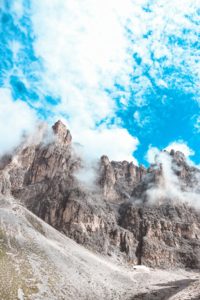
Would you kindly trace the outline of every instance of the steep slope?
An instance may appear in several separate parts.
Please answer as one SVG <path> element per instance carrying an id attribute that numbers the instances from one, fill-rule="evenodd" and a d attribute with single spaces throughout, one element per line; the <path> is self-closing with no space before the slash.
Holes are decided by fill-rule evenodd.
<path id="1" fill-rule="evenodd" d="M 115 295 L 115 299 L 121 299 L 122 295 L 127 300 L 131 294 L 130 289 L 134 282 L 133 274 L 128 270 L 92 253 L 52 228 L 23 207 L 19 205 L 10 198 L 1 197 L 0 218 L 1 222 L 0 227 L 1 236 L 0 243 L 0 263 L 1 267 L 0 282 L 0 299 L 5 300 L 17 299 L 17 294 L 19 299 L 76 299 L 112 299 Z"/>
<path id="2" fill-rule="evenodd" d="M 152 299 L 167 299 L 181 290 L 188 287 L 191 283 L 199 279 L 198 274 L 190 272 L 182 271 L 170 272 L 137 267 L 123 266 L 112 260 L 102 256 L 92 253 L 72 240 L 57 231 L 16 202 L 11 196 L 0 196 L 0 300 L 50 300 L 90 300 L 105 299 L 110 300 L 125 299 L 147 299 L 140 296 L 143 295 L 162 295 L 162 297 Z"/>
<path id="3" fill-rule="evenodd" d="M 110 162 L 107 156 L 103 155 L 95 167 L 96 173 L 96 180 L 95 184 L 87 186 L 78 179 L 77 175 L 80 170 L 84 171 L 84 162 L 75 150 L 70 132 L 59 120 L 53 127 L 49 138 L 47 131 L 41 128 L 37 134 L 40 138 L 25 140 L 11 156 L 6 156 L 1 159 L 0 184 L 0 191 L 4 194 L 9 192 L 35 214 L 61 232 L 93 251 L 105 254 L 133 264 L 145 264 L 149 266 L 164 267 L 180 267 L 199 268 L 200 258 L 200 220 L 198 207 L 200 184 L 199 169 L 188 165 L 183 154 L 179 152 L 162 152 L 160 160 L 148 168 L 139 167 L 125 161 L 121 162 Z M 195 201 L 196 209 L 190 208 Z"/>

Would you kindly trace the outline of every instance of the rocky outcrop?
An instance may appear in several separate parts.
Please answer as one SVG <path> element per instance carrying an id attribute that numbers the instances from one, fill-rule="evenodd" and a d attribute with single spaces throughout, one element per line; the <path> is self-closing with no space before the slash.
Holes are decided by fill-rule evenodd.
<path id="1" fill-rule="evenodd" d="M 188 191 L 195 190 L 195 197 L 198 197 L 199 189 L 199 170 L 194 167 L 188 165 L 183 154 L 179 152 L 164 153 L 171 172 L 169 177 L 166 173 L 165 164 L 158 160 L 148 168 L 124 161 L 120 162 L 110 161 L 106 155 L 102 156 L 96 168 L 97 172 L 95 188 L 91 189 L 78 181 L 76 174 L 82 167 L 82 159 L 76 154 L 70 132 L 62 122 L 58 120 L 52 128 L 52 135 L 50 139 L 43 139 L 36 142 L 25 142 L 17 148 L 13 155 L 2 158 L 0 162 L 0 193 L 10 193 L 34 213 L 58 230 L 90 249 L 97 252 L 103 253 L 134 264 L 145 264 L 150 266 L 167 267 L 184 267 L 199 268 L 200 256 L 200 219 L 198 211 L 176 199 L 183 192 L 185 197 L 190 196 Z M 174 188 L 176 193 L 172 193 Z"/>
<path id="2" fill-rule="evenodd" d="M 107 201 L 118 203 L 121 203 L 131 198 L 132 191 L 143 179 L 147 172 L 147 170 L 142 166 L 139 167 L 134 165 L 132 162 L 130 163 L 126 161 L 119 162 L 113 161 L 110 162 L 108 157 L 104 155 L 101 157 L 100 170 L 100 184 L 103 190 L 104 195 Z"/>
<path id="3" fill-rule="evenodd" d="M 177 267 L 200 268 L 200 216 L 198 212 L 191 208 L 183 204 L 178 206 L 170 204 L 165 204 L 158 206 L 151 206 L 137 207 L 131 203 L 122 208 L 121 209 L 121 214 L 120 225 L 132 232 L 139 241 L 137 252 L 138 263 L 154 267 L 158 266 L 163 267 Z"/>
<path id="4" fill-rule="evenodd" d="M 71 143 L 72 139 L 71 133 L 70 132 L 63 123 L 60 120 L 56 122 L 52 127 L 54 133 L 57 140 L 60 144 L 69 145 Z"/>

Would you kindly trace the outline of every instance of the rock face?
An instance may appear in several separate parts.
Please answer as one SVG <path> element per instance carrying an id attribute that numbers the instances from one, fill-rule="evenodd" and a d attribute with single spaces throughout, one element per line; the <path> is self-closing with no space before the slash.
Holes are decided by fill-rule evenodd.
<path id="1" fill-rule="evenodd" d="M 167 268 L 176 266 L 181 267 L 196 268 L 200 268 L 200 216 L 195 210 L 184 205 L 173 206 L 175 205 L 166 204 L 154 207 L 144 207 L 136 208 L 133 204 L 128 204 L 122 209 L 121 216 L 120 225 L 132 232 L 139 242 L 137 250 L 138 263 L 154 267 L 158 266 Z"/>
<path id="2" fill-rule="evenodd" d="M 63 123 L 60 120 L 58 121 L 54 124 L 52 128 L 55 135 L 57 139 L 61 144 L 68 145 L 71 143 L 72 139 L 71 133 L 70 132 Z"/>
<path id="3" fill-rule="evenodd" d="M 109 161 L 108 156 L 102 156 L 97 167 L 97 177 L 95 186 L 91 189 L 79 182 L 76 175 L 82 164 L 81 158 L 76 154 L 70 132 L 60 120 L 52 127 L 53 137 L 48 143 L 43 141 L 22 144 L 11 156 L 2 158 L 0 162 L 0 190 L 2 194 L 10 193 L 34 213 L 52 226 L 91 250 L 109 255 L 134 264 L 145 264 L 149 266 L 164 267 L 181 267 L 200 268 L 200 217 L 198 209 L 191 208 L 185 201 L 198 201 L 199 195 L 199 170 L 188 165 L 183 154 L 179 152 L 162 153 L 162 158 L 148 168 L 141 166 L 136 166 L 126 161 L 121 162 Z"/>

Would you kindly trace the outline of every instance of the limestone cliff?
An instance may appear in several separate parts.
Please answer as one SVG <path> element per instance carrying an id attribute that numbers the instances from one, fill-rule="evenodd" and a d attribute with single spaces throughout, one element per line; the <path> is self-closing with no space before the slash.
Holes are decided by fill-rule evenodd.
<path id="1" fill-rule="evenodd" d="M 134 264 L 143 264 L 160 267 L 182 267 L 199 268 L 200 258 L 200 217 L 198 208 L 194 209 L 185 199 L 189 202 L 195 190 L 195 201 L 198 201 L 199 189 L 199 170 L 193 166 L 189 166 L 183 154 L 179 152 L 164 153 L 170 163 L 170 176 L 166 177 L 163 163 L 158 161 L 148 168 L 124 161 L 120 162 L 112 161 L 105 155 L 101 157 L 96 167 L 97 173 L 95 186 L 91 189 L 85 186 L 78 180 L 76 174 L 83 167 L 82 160 L 76 152 L 70 132 L 60 120 L 52 128 L 51 139 L 45 139 L 45 129 L 41 139 L 29 142 L 25 141 L 16 149 L 12 155 L 3 157 L 0 162 L 0 193 L 5 194 L 11 194 L 36 215 L 69 237 L 81 244 L 94 251 L 106 254 Z M 180 194 L 184 194 L 184 201 L 180 201 Z M 170 177 L 176 178 L 175 182 L 170 183 Z M 176 193 L 171 193 L 175 187 Z M 163 189 L 166 193 L 160 193 Z"/>

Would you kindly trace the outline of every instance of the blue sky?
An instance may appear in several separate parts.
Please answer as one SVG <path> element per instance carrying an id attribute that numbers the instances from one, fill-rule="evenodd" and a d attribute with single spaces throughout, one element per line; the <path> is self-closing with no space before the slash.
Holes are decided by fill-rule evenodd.
<path id="1" fill-rule="evenodd" d="M 105 0 L 65 1 L 61 0 L 45 1 L 2 0 L 0 31 L 0 89 L 9 91 L 9 100 L 0 93 L 0 103 L 8 102 L 9 109 L 4 113 L 5 105 L 0 106 L 3 115 L 18 121 L 22 110 L 27 112 L 26 122 L 17 127 L 20 135 L 26 128 L 30 128 L 37 118 L 46 120 L 50 123 L 60 118 L 66 121 L 76 141 L 87 144 L 91 154 L 95 151 L 98 155 L 104 152 L 115 159 L 130 158 L 131 152 L 139 163 L 146 163 L 146 152 L 151 147 L 164 148 L 173 142 L 187 144 L 194 152 L 193 159 L 195 163 L 200 164 L 200 116 L 199 112 L 200 62 L 200 2 L 195 1 L 162 0 L 158 1 L 142 0 L 110 0 L 109 4 Z M 5 122 L 1 122 L 0 135 L 4 130 Z M 26 106 L 18 108 L 22 101 Z M 2 138 L 2 143 L 7 142 Z M 30 118 L 30 114 L 35 116 Z"/>

